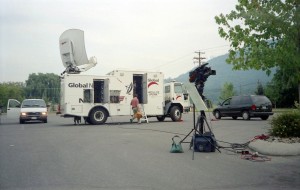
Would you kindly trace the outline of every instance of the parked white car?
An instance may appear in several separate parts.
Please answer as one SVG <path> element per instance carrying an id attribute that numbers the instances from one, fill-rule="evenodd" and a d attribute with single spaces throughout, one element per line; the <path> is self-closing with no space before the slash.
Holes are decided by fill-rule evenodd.
<path id="1" fill-rule="evenodd" d="M 45 101 L 42 99 L 27 99 L 23 100 L 22 104 L 17 100 L 13 99 L 9 99 L 8 101 L 7 110 L 7 117 L 12 119 L 13 118 L 19 118 L 20 125 L 28 121 L 34 120 L 41 121 L 45 123 L 47 123 L 47 115 L 48 117 L 47 107 Z"/>

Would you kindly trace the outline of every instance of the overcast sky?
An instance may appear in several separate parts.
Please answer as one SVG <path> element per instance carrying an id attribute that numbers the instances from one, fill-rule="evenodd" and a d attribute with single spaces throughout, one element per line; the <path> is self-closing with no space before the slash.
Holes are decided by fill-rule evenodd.
<path id="1" fill-rule="evenodd" d="M 85 34 L 85 45 L 88 57 L 95 56 L 99 62 L 96 66 L 85 73 L 103 75 L 113 70 L 122 68 L 136 70 L 162 71 L 166 77 L 175 77 L 192 69 L 195 65 L 192 58 L 198 55 L 193 52 L 202 50 L 207 61 L 211 58 L 224 54 L 228 51 L 229 43 L 218 36 L 218 26 L 215 22 L 214 16 L 224 13 L 229 13 L 235 6 L 238 0 L 106 0 L 0 0 L 0 82 L 16 81 L 25 82 L 30 73 L 54 73 L 59 75 L 64 69 L 60 56 L 59 47 L 59 37 L 65 30 L 73 28 L 83 30 Z"/>

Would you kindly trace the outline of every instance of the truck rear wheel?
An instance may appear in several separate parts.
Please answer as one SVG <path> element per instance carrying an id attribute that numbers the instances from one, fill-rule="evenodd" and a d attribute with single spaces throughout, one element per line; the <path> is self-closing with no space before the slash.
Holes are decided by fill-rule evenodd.
<path id="1" fill-rule="evenodd" d="M 89 120 L 92 124 L 96 125 L 100 124 L 104 124 L 106 122 L 108 115 L 108 114 L 105 109 L 101 108 L 94 108 L 91 112 L 89 116 L 90 119 Z"/>
<path id="2" fill-rule="evenodd" d="M 171 108 L 170 114 L 172 121 L 180 121 L 182 116 L 182 114 L 178 106 L 175 106 Z"/>

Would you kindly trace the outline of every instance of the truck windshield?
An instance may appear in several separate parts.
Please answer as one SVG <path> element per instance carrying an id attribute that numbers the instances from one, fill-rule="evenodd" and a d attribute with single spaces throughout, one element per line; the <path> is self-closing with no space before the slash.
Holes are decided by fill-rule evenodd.
<path id="1" fill-rule="evenodd" d="M 180 83 L 176 83 L 175 85 L 174 83 L 174 92 L 177 93 L 183 93 L 183 89 L 181 84 Z"/>

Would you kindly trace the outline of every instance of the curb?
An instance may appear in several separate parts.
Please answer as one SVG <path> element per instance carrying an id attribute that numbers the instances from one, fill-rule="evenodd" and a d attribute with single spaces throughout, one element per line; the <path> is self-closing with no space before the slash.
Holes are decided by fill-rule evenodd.
<path id="1" fill-rule="evenodd" d="M 257 140 L 252 142 L 247 146 L 251 149 L 259 153 L 260 154 L 275 156 L 295 156 L 300 155 L 300 143 L 294 143 L 288 144 L 290 143 L 274 142 L 270 142 L 262 140 Z"/>

